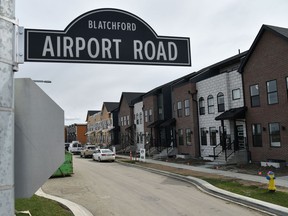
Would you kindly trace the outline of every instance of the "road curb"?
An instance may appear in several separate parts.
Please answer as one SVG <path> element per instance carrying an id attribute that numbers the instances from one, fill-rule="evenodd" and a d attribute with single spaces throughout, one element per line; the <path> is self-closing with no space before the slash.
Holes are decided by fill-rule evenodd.
<path id="1" fill-rule="evenodd" d="M 169 177 L 195 185 L 199 189 L 204 192 L 213 196 L 241 205 L 270 215 L 287 216 L 288 214 L 288 208 L 266 202 L 248 197 L 240 195 L 227 191 L 220 189 L 201 179 L 190 176 L 185 176 L 164 171 L 151 168 L 145 167 L 139 165 L 117 161 L 119 163 L 126 166 L 129 166 L 138 168 Z"/>
<path id="2" fill-rule="evenodd" d="M 71 210 L 71 211 L 74 215 L 75 216 L 93 216 L 93 214 L 85 208 L 82 206 L 73 202 L 62 198 L 47 194 L 40 188 L 35 194 L 42 197 L 56 201 L 62 204 Z"/>

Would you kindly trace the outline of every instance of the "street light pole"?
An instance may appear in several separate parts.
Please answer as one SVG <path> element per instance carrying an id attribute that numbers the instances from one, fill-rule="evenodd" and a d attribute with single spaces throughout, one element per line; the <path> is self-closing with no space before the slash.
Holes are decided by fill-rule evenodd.
<path id="1" fill-rule="evenodd" d="M 14 44 L 15 38 L 15 0 L 5 0 L 0 2 L 0 39 L 0 99 L 0 158 L 0 216 L 10 216 L 14 215 L 15 206 L 14 185 L 14 73 L 13 68 L 15 65 L 15 58 L 14 60 L 15 48 Z"/>

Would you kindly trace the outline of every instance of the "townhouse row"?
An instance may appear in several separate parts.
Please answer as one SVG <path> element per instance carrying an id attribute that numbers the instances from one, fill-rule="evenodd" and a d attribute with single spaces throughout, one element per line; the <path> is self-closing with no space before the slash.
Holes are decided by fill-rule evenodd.
<path id="1" fill-rule="evenodd" d="M 104 102 L 101 111 L 87 111 L 87 138 L 89 143 L 105 145 L 114 145 L 120 150 L 131 150 L 136 151 L 144 147 L 149 154 L 175 154 L 188 155 L 196 158 L 200 157 L 213 160 L 225 156 L 226 161 L 233 157 L 238 162 L 277 160 L 288 161 L 288 29 L 273 26 L 263 25 L 248 51 L 244 52 L 155 88 L 145 93 L 123 92 L 119 102 Z"/>

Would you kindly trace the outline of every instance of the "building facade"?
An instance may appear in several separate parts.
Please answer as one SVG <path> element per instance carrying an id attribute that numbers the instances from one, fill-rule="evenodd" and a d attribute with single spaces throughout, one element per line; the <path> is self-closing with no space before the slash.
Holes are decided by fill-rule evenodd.
<path id="1" fill-rule="evenodd" d="M 245 103 L 248 109 L 246 115 L 248 144 L 251 155 L 251 160 L 256 161 L 279 160 L 288 161 L 288 85 L 288 29 L 278 27 L 263 25 L 253 43 L 245 60 L 241 66 L 240 71 L 243 76 Z"/>

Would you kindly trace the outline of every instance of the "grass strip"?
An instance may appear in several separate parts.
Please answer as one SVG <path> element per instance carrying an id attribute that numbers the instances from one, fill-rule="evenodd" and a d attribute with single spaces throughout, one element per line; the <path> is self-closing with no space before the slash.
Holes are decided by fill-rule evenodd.
<path id="1" fill-rule="evenodd" d="M 278 205 L 286 207 L 288 207 L 288 201 L 287 203 L 288 197 L 288 193 L 282 192 L 281 191 L 271 192 L 270 193 L 268 189 L 259 188 L 259 187 L 254 185 L 248 186 L 244 185 L 240 183 L 235 180 L 226 180 L 216 179 L 206 178 L 202 178 L 202 179 L 219 188 L 238 194 L 252 198 L 264 201 Z"/>
<path id="2" fill-rule="evenodd" d="M 29 210 L 32 216 L 53 216 L 57 215 L 66 216 L 73 216 L 73 213 L 66 207 L 62 205 L 55 201 L 34 195 L 30 198 L 24 198 L 16 199 L 15 204 L 15 209 L 19 211 L 25 211 Z M 26 215 L 28 214 L 16 214 L 16 216 L 19 216 Z"/>

